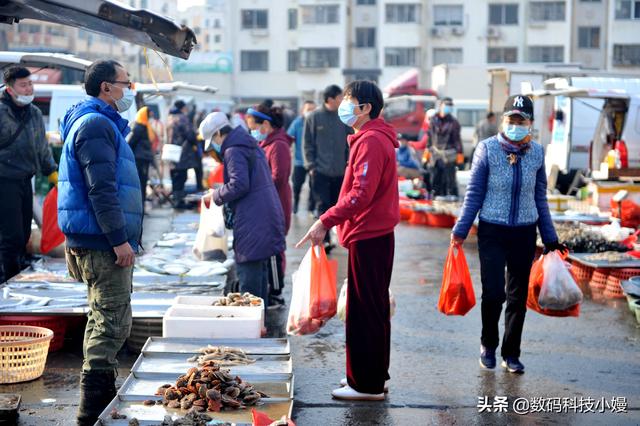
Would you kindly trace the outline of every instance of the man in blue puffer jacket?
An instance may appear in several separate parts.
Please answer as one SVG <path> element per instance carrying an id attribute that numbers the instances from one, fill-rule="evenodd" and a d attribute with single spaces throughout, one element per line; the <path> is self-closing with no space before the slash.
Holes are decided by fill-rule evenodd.
<path id="1" fill-rule="evenodd" d="M 81 399 L 77 421 L 79 425 L 93 425 L 102 411 L 115 395 L 116 355 L 129 335 L 132 321 L 130 297 L 132 286 L 133 265 L 141 236 L 143 210 L 140 187 L 134 156 L 125 139 L 130 130 L 127 121 L 117 113 L 129 110 L 135 97 L 126 70 L 116 61 L 101 60 L 92 64 L 85 73 L 85 89 L 89 97 L 69 110 L 61 123 L 61 133 L 64 143 L 59 169 L 58 222 L 65 236 L 67 265 L 71 276 L 87 284 L 89 311 L 83 347 L 84 358 L 80 383 Z"/>

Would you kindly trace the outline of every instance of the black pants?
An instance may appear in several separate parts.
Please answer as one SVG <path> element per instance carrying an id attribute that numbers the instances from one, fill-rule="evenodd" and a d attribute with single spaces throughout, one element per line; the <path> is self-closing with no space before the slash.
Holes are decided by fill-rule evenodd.
<path id="1" fill-rule="evenodd" d="M 202 191 L 204 190 L 203 179 L 203 167 L 201 163 L 198 167 L 194 168 L 194 170 L 196 178 L 196 183 L 197 191 Z"/>
<path id="2" fill-rule="evenodd" d="M 456 175 L 457 167 L 455 163 L 447 164 L 441 161 L 438 161 L 432 171 L 432 183 L 434 194 L 437 196 L 458 196 L 458 189 Z"/>
<path id="3" fill-rule="evenodd" d="M 284 253 L 279 253 L 269 259 L 268 265 L 269 283 L 269 295 L 273 295 L 277 296 L 281 295 L 282 291 L 284 287 Z"/>
<path id="4" fill-rule="evenodd" d="M 33 195 L 30 179 L 15 180 L 5 179 L 0 179 L 0 204 L 2 208 L 2 213 L 0 217 L 0 282 L 4 282 L 20 272 L 26 253 L 26 246 L 30 237 L 33 206 Z"/>
<path id="5" fill-rule="evenodd" d="M 292 178 L 293 186 L 293 209 L 294 213 L 298 211 L 299 202 L 300 196 L 301 191 L 306 179 L 307 171 L 304 166 L 295 166 L 293 172 Z M 313 192 L 311 189 L 311 179 L 310 177 L 309 182 L 310 189 L 309 194 L 308 207 L 308 211 L 312 212 L 315 208 L 315 204 L 313 196 Z"/>
<path id="6" fill-rule="evenodd" d="M 151 162 L 142 160 L 136 160 L 136 166 L 139 177 L 141 190 L 143 209 L 145 204 L 146 196 L 146 191 L 149 174 L 149 169 Z"/>
<path id="7" fill-rule="evenodd" d="M 170 171 L 170 175 L 172 183 L 172 193 L 173 199 L 176 204 L 180 204 L 184 201 L 185 193 L 184 189 L 185 187 L 185 183 L 187 179 L 187 169 L 173 169 Z"/>
<path id="8" fill-rule="evenodd" d="M 478 243 L 481 268 L 482 294 L 481 308 L 482 324 L 482 331 L 481 342 L 485 347 L 493 349 L 497 348 L 499 341 L 499 331 L 498 326 L 503 304 L 506 299 L 505 320 L 505 330 L 501 350 L 502 357 L 519 357 L 524 320 L 525 319 L 529 277 L 536 250 L 536 225 L 512 227 L 491 224 L 481 220 L 478 231 Z M 505 265 L 507 271 L 505 283 Z"/>

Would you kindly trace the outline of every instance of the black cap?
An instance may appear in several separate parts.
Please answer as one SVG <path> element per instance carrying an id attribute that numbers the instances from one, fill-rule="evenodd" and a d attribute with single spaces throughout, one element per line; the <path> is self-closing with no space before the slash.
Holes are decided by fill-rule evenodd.
<path id="1" fill-rule="evenodd" d="M 503 112 L 503 116 L 519 115 L 526 119 L 530 120 L 534 120 L 534 106 L 533 102 L 531 98 L 525 95 L 514 95 L 509 97 L 505 103 Z"/>
<path id="2" fill-rule="evenodd" d="M 174 102 L 174 107 L 180 110 L 186 106 L 186 104 L 185 102 L 181 100 L 178 100 Z"/>

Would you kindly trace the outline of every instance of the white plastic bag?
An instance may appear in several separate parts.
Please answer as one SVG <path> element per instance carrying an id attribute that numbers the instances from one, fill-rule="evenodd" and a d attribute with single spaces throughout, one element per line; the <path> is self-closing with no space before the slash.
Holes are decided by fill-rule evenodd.
<path id="1" fill-rule="evenodd" d="M 291 335 L 303 335 L 316 333 L 324 324 L 324 321 L 313 319 L 310 316 L 311 270 L 311 254 L 312 247 L 307 252 L 300 264 L 298 270 L 292 274 L 292 295 L 287 325 L 287 333 Z"/>
<path id="2" fill-rule="evenodd" d="M 543 281 L 539 295 L 538 302 L 541 308 L 555 310 L 565 310 L 577 304 L 582 302 L 583 294 L 569 271 L 569 267 L 560 256 L 556 250 L 545 255 L 543 261 Z"/>
<path id="3" fill-rule="evenodd" d="M 203 261 L 222 261 L 226 260 L 228 247 L 226 232 L 222 215 L 222 208 L 212 203 L 210 208 L 206 207 L 204 201 L 201 202 L 200 222 L 192 252 L 197 259 Z"/>
<path id="4" fill-rule="evenodd" d="M 347 297 L 348 281 L 346 278 L 342 287 L 340 293 L 338 301 L 337 310 L 337 314 L 338 318 L 342 321 L 346 321 L 346 313 Z M 389 290 L 390 312 L 390 318 L 395 314 L 396 306 L 396 300 L 390 288 Z"/>
<path id="5" fill-rule="evenodd" d="M 178 163 L 180 160 L 182 152 L 182 147 L 178 145 L 167 143 L 163 145 L 161 155 L 161 160 L 168 162 Z"/>
<path id="6" fill-rule="evenodd" d="M 207 207 L 203 199 L 200 206 L 200 215 L 199 232 L 201 229 L 208 235 L 218 237 L 222 237 L 226 234 L 222 206 L 218 206 L 211 202 L 209 207 Z"/>

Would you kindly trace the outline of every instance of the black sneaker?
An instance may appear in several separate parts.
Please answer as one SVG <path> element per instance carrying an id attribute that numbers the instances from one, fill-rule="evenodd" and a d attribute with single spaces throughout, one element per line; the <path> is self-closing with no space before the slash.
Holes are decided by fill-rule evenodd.
<path id="1" fill-rule="evenodd" d="M 507 357 L 502 360 L 501 366 L 511 373 L 518 374 L 524 374 L 525 367 L 519 360 L 517 357 Z"/>
<path id="2" fill-rule="evenodd" d="M 495 349 L 490 349 L 485 347 L 481 344 L 481 352 L 479 360 L 479 363 L 482 368 L 489 369 L 495 369 L 497 362 L 496 360 Z"/>
<path id="3" fill-rule="evenodd" d="M 267 308 L 267 309 L 272 310 L 283 308 L 285 305 L 285 301 L 283 297 L 271 295 L 269 298 L 269 304 Z"/>

